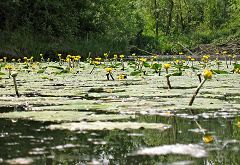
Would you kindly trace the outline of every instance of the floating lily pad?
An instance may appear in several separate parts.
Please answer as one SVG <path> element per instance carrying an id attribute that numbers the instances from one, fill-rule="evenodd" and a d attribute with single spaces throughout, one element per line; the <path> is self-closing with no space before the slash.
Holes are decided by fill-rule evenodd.
<path id="1" fill-rule="evenodd" d="M 147 148 L 142 149 L 137 151 L 135 154 L 140 155 L 164 155 L 173 154 L 188 155 L 192 157 L 200 158 L 205 157 L 207 157 L 207 152 L 202 146 L 195 144 L 177 144 L 173 145 L 165 145 L 157 147 Z"/>
<path id="2" fill-rule="evenodd" d="M 20 119 L 25 119 L 38 121 L 42 121 L 44 122 L 49 121 L 53 122 L 58 121 L 56 122 L 73 121 L 81 121 L 85 120 L 90 121 L 107 121 L 133 118 L 135 117 L 130 115 L 110 114 L 95 114 L 90 112 L 86 112 L 66 111 L 30 111 L 28 112 L 16 112 L 2 113 L 0 114 L 0 118 Z"/>
<path id="3" fill-rule="evenodd" d="M 170 125 L 168 125 L 157 123 L 146 123 L 128 122 L 82 122 L 78 123 L 65 123 L 53 125 L 50 125 L 49 128 L 53 130 L 56 129 L 67 129 L 72 131 L 83 130 L 111 130 L 118 129 L 122 130 L 129 129 L 141 129 L 139 128 L 151 129 L 164 130 L 170 128 Z"/>

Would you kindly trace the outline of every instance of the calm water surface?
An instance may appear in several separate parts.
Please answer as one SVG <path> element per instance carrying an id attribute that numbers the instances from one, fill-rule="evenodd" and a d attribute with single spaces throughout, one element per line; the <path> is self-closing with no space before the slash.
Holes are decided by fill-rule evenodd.
<path id="1" fill-rule="evenodd" d="M 75 132 L 58 130 L 52 131 L 45 128 L 52 123 L 45 123 L 21 120 L 14 120 L 0 119 L 0 163 L 6 164 L 17 158 L 24 158 L 32 160 L 32 164 L 102 164 L 121 164 L 125 165 L 134 164 L 195 164 L 236 164 L 240 164 L 239 147 L 240 149 L 240 129 L 236 125 L 238 118 L 205 119 L 199 120 L 199 124 L 215 137 L 215 142 L 210 144 L 204 144 L 202 140 L 203 133 L 198 131 L 198 127 L 192 119 L 187 119 L 175 117 L 166 117 L 141 115 L 136 120 L 140 122 L 149 122 L 171 124 L 172 128 L 162 132 L 157 130 L 149 130 L 145 129 L 137 130 L 129 130 L 97 131 Z M 144 147 L 150 147 L 161 146 L 167 144 L 198 144 L 203 146 L 208 153 L 208 157 L 204 158 L 194 158 L 190 156 L 174 155 L 150 156 L 138 156 L 133 154 L 138 150 Z"/>

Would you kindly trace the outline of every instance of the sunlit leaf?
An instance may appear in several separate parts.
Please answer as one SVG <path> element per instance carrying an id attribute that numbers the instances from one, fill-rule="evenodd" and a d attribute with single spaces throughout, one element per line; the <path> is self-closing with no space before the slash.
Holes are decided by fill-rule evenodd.
<path id="1" fill-rule="evenodd" d="M 0 71 L 0 75 L 5 75 L 5 73 L 1 72 Z"/>
<path id="2" fill-rule="evenodd" d="M 59 66 L 48 66 L 49 68 L 53 68 L 57 69 L 64 70 L 64 68 Z"/>
<path id="3" fill-rule="evenodd" d="M 234 69 L 238 69 L 236 68 L 240 69 L 240 64 L 232 64 L 234 65 Z"/>
<path id="4" fill-rule="evenodd" d="M 130 76 L 136 76 L 141 74 L 143 72 L 139 71 L 134 71 L 130 73 Z"/>
<path id="5" fill-rule="evenodd" d="M 162 68 L 162 64 L 160 64 L 156 63 L 152 65 L 151 68 L 152 69 L 156 70 L 160 70 Z"/>
<path id="6" fill-rule="evenodd" d="M 182 76 L 182 72 L 176 72 L 171 74 L 169 75 L 171 76 Z"/>
<path id="7" fill-rule="evenodd" d="M 144 67 L 150 67 L 151 65 L 149 63 L 145 62 L 143 63 Z"/>
<path id="8" fill-rule="evenodd" d="M 212 70 L 213 73 L 218 74 L 228 74 L 230 73 L 224 70 Z"/>

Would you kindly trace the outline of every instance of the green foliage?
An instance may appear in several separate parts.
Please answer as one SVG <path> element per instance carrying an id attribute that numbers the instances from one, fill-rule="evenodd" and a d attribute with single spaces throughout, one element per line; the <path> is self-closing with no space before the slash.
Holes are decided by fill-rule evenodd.
<path id="1" fill-rule="evenodd" d="M 240 69 L 240 64 L 232 64 L 234 65 L 234 69 Z"/>
<path id="2" fill-rule="evenodd" d="M 151 69 L 153 69 L 157 71 L 157 70 L 161 70 L 162 66 L 162 64 L 154 63 L 151 67 Z"/>
<path id="3" fill-rule="evenodd" d="M 132 46 L 155 53 L 178 53 L 182 48 L 175 43 L 180 42 L 191 48 L 197 44 L 222 43 L 234 40 L 239 41 L 240 35 L 240 21 L 239 14 L 240 2 L 235 0 L 204 0 L 200 1 L 192 0 L 148 0 L 144 1 L 136 0 L 84 0 L 80 1 L 76 0 L 70 1 L 62 0 L 58 1 L 56 0 L 48 1 L 16 0 L 14 1 L 4 1 L 0 2 L 0 35 L 1 39 L 0 44 L 1 47 L 0 54 L 9 54 L 13 56 L 32 55 L 39 59 L 38 55 L 42 53 L 47 55 L 60 53 L 65 54 L 70 53 L 75 54 L 79 54 L 87 56 L 89 53 L 101 55 L 105 52 L 116 53 L 132 51 L 142 54 L 144 53 L 131 48 Z"/>
<path id="4" fill-rule="evenodd" d="M 134 71 L 130 73 L 130 76 L 137 76 L 141 74 L 143 72 L 139 71 Z"/>
<path id="5" fill-rule="evenodd" d="M 229 74 L 229 72 L 224 70 L 213 70 L 212 69 L 213 73 L 218 74 Z"/>

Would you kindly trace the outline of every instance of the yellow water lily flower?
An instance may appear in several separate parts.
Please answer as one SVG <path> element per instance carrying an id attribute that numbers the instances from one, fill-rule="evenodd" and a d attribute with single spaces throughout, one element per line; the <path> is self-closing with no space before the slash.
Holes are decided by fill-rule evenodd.
<path id="1" fill-rule="evenodd" d="M 148 61 L 147 60 L 146 58 L 139 58 L 139 61 L 144 62 Z"/>
<path id="2" fill-rule="evenodd" d="M 240 121 L 238 121 L 237 126 L 238 127 L 240 128 Z"/>
<path id="3" fill-rule="evenodd" d="M 68 56 L 65 58 L 69 58 L 69 59 L 73 57 L 71 55 L 67 55 Z"/>
<path id="4" fill-rule="evenodd" d="M 100 61 L 102 60 L 100 59 L 102 58 L 98 57 L 96 58 L 95 59 L 95 60 Z"/>
<path id="5" fill-rule="evenodd" d="M 181 61 L 177 59 L 176 61 L 175 59 L 175 63 L 178 64 L 181 62 Z"/>
<path id="6" fill-rule="evenodd" d="M 118 57 L 123 58 L 124 58 L 124 55 L 122 54 Z"/>
<path id="7" fill-rule="evenodd" d="M 213 74 L 212 71 L 211 71 L 207 69 L 203 71 L 202 75 L 203 75 L 205 79 L 211 79 Z"/>
<path id="8" fill-rule="evenodd" d="M 92 62 L 96 65 L 99 65 L 101 63 L 98 61 L 94 61 Z"/>
<path id="9" fill-rule="evenodd" d="M 5 67 L 3 68 L 10 70 L 14 69 L 13 68 L 13 66 L 11 65 L 5 65 Z"/>
<path id="10" fill-rule="evenodd" d="M 167 70 L 171 67 L 171 64 L 167 63 L 162 65 L 164 66 L 163 67 Z"/>
<path id="11" fill-rule="evenodd" d="M 104 56 L 107 57 L 108 57 L 108 53 L 104 53 Z"/>
<path id="12" fill-rule="evenodd" d="M 68 56 L 66 59 L 66 62 L 70 62 L 71 60 Z"/>
<path id="13" fill-rule="evenodd" d="M 125 74 L 120 74 L 118 77 L 119 80 L 127 79 L 127 75 Z"/>
<path id="14" fill-rule="evenodd" d="M 113 69 L 114 68 L 105 68 L 106 72 L 111 73 Z"/>
<path id="15" fill-rule="evenodd" d="M 214 141 L 214 140 L 213 136 L 209 135 L 204 135 L 203 138 L 202 138 L 205 143 L 210 143 Z"/>
<path id="16" fill-rule="evenodd" d="M 234 69 L 234 73 L 240 74 L 240 69 L 239 68 L 235 68 L 237 69 Z"/>
<path id="17" fill-rule="evenodd" d="M 117 59 L 118 57 L 118 55 L 116 54 L 114 54 L 114 59 Z"/>

